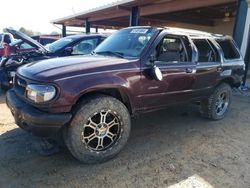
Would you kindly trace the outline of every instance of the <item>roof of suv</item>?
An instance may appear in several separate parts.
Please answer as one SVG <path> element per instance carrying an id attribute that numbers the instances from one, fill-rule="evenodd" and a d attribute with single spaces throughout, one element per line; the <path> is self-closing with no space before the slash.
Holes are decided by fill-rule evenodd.
<path id="1" fill-rule="evenodd" d="M 187 35 L 189 35 L 191 37 L 209 37 L 220 36 L 222 37 L 223 35 L 218 34 L 214 34 L 207 32 L 197 30 L 189 29 L 180 28 L 168 27 L 163 28 L 173 32 L 180 33 Z"/>
<path id="2" fill-rule="evenodd" d="M 219 34 L 215 34 L 211 33 L 198 30 L 188 29 L 183 28 L 169 27 L 159 27 L 143 26 L 136 26 L 134 27 L 128 27 L 131 28 L 155 28 L 159 30 L 167 30 L 174 34 L 181 35 L 187 35 L 191 37 L 195 37 L 208 38 L 210 37 L 213 38 L 226 37 L 226 35 Z"/>

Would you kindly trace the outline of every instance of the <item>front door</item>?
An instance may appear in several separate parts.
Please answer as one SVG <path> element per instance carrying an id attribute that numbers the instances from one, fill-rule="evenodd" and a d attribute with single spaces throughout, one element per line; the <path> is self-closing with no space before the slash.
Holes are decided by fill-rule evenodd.
<path id="1" fill-rule="evenodd" d="M 140 99 L 142 104 L 143 110 L 148 110 L 160 108 L 167 106 L 172 104 L 185 102 L 191 99 L 192 97 L 193 86 L 195 81 L 196 69 L 196 63 L 191 61 L 191 58 L 185 44 L 188 41 L 187 38 L 178 36 L 171 35 L 165 34 L 157 43 L 153 49 L 153 53 L 156 58 L 155 65 L 159 67 L 163 75 L 163 81 L 158 81 L 152 78 L 149 73 L 151 65 L 145 63 L 142 73 L 142 83 Z"/>

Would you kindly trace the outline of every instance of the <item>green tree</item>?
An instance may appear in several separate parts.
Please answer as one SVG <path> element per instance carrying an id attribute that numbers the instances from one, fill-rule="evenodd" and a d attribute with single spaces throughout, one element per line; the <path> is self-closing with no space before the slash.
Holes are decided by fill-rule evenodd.
<path id="1" fill-rule="evenodd" d="M 56 31 L 54 31 L 50 33 L 52 34 L 50 35 L 58 35 L 60 34 Z"/>
<path id="2" fill-rule="evenodd" d="M 29 36 L 33 36 L 34 34 L 35 33 L 31 30 L 28 30 L 23 27 L 22 27 L 18 30 L 21 32 L 28 35 Z"/>

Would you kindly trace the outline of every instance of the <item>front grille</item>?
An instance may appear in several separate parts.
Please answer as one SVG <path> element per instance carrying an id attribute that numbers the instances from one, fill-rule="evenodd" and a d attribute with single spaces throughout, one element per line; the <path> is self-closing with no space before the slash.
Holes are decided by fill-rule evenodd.
<path id="1" fill-rule="evenodd" d="M 17 75 L 15 75 L 14 85 L 16 94 L 17 94 L 22 97 L 25 97 L 25 91 L 27 84 L 27 82 L 23 79 L 21 78 Z"/>

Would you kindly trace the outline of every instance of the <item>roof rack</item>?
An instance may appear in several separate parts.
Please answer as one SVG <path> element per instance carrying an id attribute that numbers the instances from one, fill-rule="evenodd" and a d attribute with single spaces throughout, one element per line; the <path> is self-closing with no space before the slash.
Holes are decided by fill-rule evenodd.
<path id="1" fill-rule="evenodd" d="M 189 35 L 191 37 L 216 37 L 223 36 L 225 35 L 218 34 L 214 34 L 207 32 L 197 30 L 189 29 L 182 28 L 170 27 L 165 27 L 163 28 L 177 33 L 179 33 Z"/>

